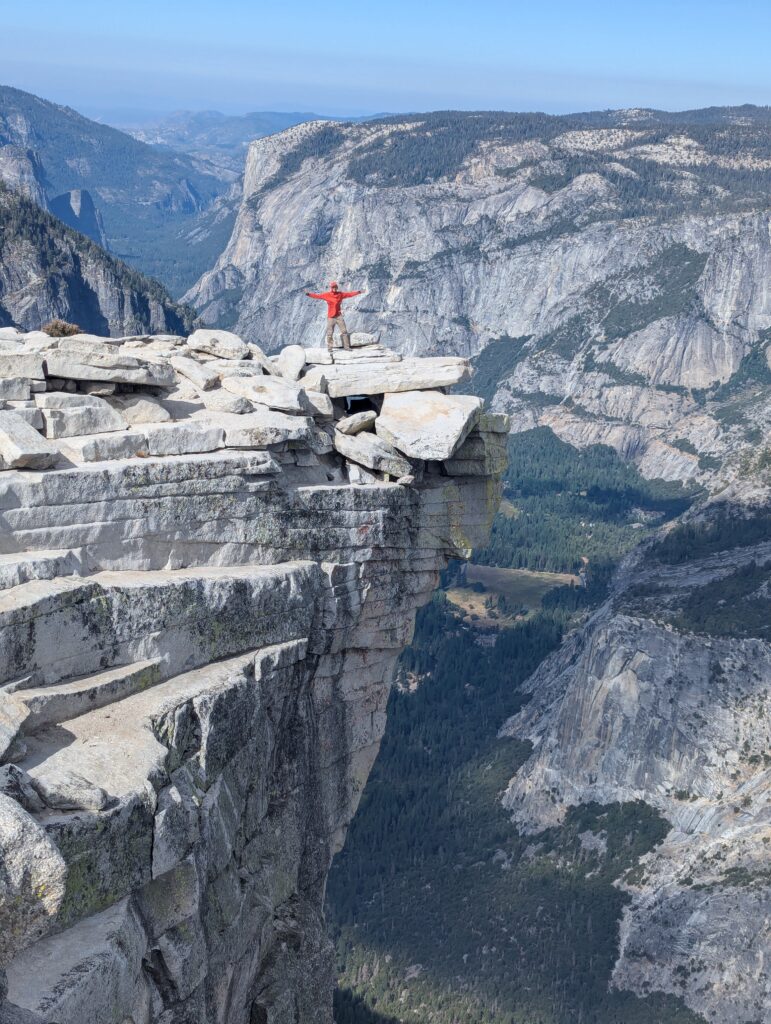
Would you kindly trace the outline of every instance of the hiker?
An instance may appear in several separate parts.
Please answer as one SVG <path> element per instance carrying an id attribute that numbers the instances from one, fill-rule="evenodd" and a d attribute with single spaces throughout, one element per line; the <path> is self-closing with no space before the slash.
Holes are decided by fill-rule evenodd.
<path id="1" fill-rule="evenodd" d="M 314 293 L 306 292 L 307 297 L 326 301 L 328 307 L 326 337 L 327 347 L 331 354 L 334 346 L 334 329 L 336 325 L 341 335 L 343 349 L 351 350 L 350 337 L 345 322 L 341 313 L 342 300 L 354 297 L 364 293 L 360 291 L 343 292 L 339 290 L 338 283 L 334 280 L 330 285 L 330 291 L 323 293 Z"/>

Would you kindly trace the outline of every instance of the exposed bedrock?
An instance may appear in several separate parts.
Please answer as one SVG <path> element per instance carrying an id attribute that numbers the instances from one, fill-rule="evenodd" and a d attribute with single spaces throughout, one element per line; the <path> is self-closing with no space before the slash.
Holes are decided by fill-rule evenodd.
<path id="1" fill-rule="evenodd" d="M 58 1024 L 289 1024 L 331 1021 L 332 953 L 321 912 L 327 869 L 358 803 L 383 732 L 387 697 L 397 656 L 411 637 L 416 609 L 430 598 L 444 564 L 484 541 L 498 502 L 505 426 L 491 418 L 473 429 L 448 463 L 421 463 L 403 484 L 370 473 L 366 486 L 347 481 L 337 452 L 315 455 L 303 439 L 262 448 L 57 464 L 56 468 L 5 470 L 0 477 L 0 947 L 7 991 L 0 1021 Z"/>

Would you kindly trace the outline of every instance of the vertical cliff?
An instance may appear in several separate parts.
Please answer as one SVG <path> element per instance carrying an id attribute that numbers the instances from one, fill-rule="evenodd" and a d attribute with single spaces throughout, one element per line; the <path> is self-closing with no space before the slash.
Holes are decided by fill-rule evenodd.
<path id="1" fill-rule="evenodd" d="M 332 962 L 321 909 L 327 871 L 356 807 L 384 731 L 386 702 L 396 659 L 411 636 L 416 608 L 427 601 L 448 558 L 464 556 L 485 538 L 498 503 L 506 422 L 483 414 L 474 399 L 459 423 L 423 430 L 424 459 L 412 454 L 403 423 L 365 376 L 383 349 L 346 366 L 306 367 L 305 377 L 291 385 L 290 352 L 280 366 L 241 352 L 196 358 L 195 342 L 144 339 L 152 388 L 124 382 L 110 400 L 115 408 L 145 403 L 168 421 L 55 439 L 55 406 L 89 408 L 83 356 L 50 349 L 43 367 L 54 387 L 75 383 L 70 391 L 36 391 L 53 455 L 45 470 L 18 466 L 0 472 L 0 775 L 0 950 L 7 986 L 0 1021 L 117 1024 L 281 1024 L 331 1021 Z M 237 398 L 211 380 L 252 381 L 251 412 L 209 413 L 157 354 L 161 344 L 177 345 L 176 367 L 209 372 L 204 395 Z M 395 360 L 376 374 L 399 394 L 440 372 L 431 360 Z M 305 410 L 292 415 L 259 407 L 258 385 L 283 402 L 291 389 Z M 352 424 L 341 396 L 352 388 L 373 406 Z M 374 433 L 345 433 L 382 418 L 395 446 Z M 459 402 L 435 390 L 421 392 L 423 409 Z M 137 369 L 102 365 L 103 386 Z"/>

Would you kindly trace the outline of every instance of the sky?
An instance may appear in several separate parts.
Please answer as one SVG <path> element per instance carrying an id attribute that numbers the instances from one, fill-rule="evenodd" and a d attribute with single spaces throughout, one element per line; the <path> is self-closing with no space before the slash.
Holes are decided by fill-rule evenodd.
<path id="1" fill-rule="evenodd" d="M 742 103 L 771 104 L 771 2 L 767 0 L 647 0 L 635 3 L 623 0 L 474 0 L 382 0 L 377 4 L 243 0 L 129 0 L 120 4 L 96 0 L 36 0 L 29 4 L 0 0 L 2 54 L 0 81 L 71 106 L 90 116 L 149 115 L 177 110 L 220 110 L 231 115 L 255 110 L 306 111 L 335 115 L 449 109 L 497 109 L 560 112 L 640 106 L 673 109 Z"/>

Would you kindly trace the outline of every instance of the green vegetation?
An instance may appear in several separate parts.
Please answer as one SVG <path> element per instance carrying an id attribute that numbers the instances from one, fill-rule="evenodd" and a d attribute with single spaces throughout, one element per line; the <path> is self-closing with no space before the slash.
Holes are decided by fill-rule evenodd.
<path id="1" fill-rule="evenodd" d="M 473 394 L 484 398 L 487 403 L 491 401 L 500 382 L 512 373 L 524 352 L 529 336 L 514 338 L 505 335 L 489 342 L 474 360 L 474 375 L 470 382 L 466 381 L 457 387 L 458 391 L 467 394 Z"/>
<path id="2" fill-rule="evenodd" d="M 635 469 L 623 461 L 612 448 L 597 445 L 580 451 L 558 439 L 549 428 L 538 428 L 509 438 L 509 465 L 504 478 L 506 499 L 520 511 L 519 516 L 497 515 L 488 545 L 475 558 L 483 564 L 564 572 L 576 572 L 588 558 L 594 578 L 607 576 L 613 563 L 645 536 L 645 530 L 633 525 L 652 518 L 658 523 L 680 514 L 693 502 L 696 492 L 676 483 L 645 480 Z"/>
<path id="3" fill-rule="evenodd" d="M 766 508 L 749 512 L 745 509 L 726 505 L 706 518 L 678 525 L 650 548 L 650 554 L 662 562 L 670 564 L 679 564 L 707 557 L 734 547 L 748 547 L 771 539 L 771 514 Z"/>
<path id="4" fill-rule="evenodd" d="M 768 640 L 771 635 L 771 560 L 760 566 L 753 561 L 720 580 L 691 590 L 679 612 L 671 620 L 675 628 L 719 636 L 752 637 Z"/>
<path id="5" fill-rule="evenodd" d="M 59 338 L 66 337 L 70 337 L 81 332 L 81 328 L 77 325 L 57 318 L 54 319 L 45 324 L 40 328 L 42 332 L 47 334 L 51 337 L 55 337 Z"/>
<path id="6" fill-rule="evenodd" d="M 499 801 L 502 789 L 530 753 L 528 744 L 496 736 L 500 724 L 527 701 L 520 684 L 559 641 L 569 615 L 554 608 L 499 634 L 494 648 L 480 647 L 440 594 L 420 615 L 415 640 L 402 659 L 402 679 L 419 678 L 417 690 L 405 685 L 392 693 L 386 737 L 344 849 L 333 865 L 329 885 L 329 913 L 337 943 L 345 1012 L 340 1021 L 365 1024 L 371 1012 L 423 1024 L 560 1024 L 571 1019 L 589 1024 L 692 1024 L 699 1019 L 670 997 L 656 995 L 644 1000 L 607 988 L 617 949 L 618 922 L 626 898 L 612 883 L 661 840 L 669 826 L 643 804 L 580 807 L 569 814 L 564 826 L 530 837 L 519 835 Z M 352 992 L 366 999 L 355 1013 Z"/>
<path id="7" fill-rule="evenodd" d="M 49 197 L 74 189 L 88 189 L 101 214 L 112 252 L 147 274 L 161 278 L 175 295 L 180 294 L 215 262 L 231 232 L 234 214 L 208 224 L 195 243 L 184 237 L 186 232 L 199 227 L 198 215 L 226 192 L 230 183 L 189 156 L 143 143 L 122 132 L 84 117 L 72 109 L 52 103 L 17 89 L 0 86 L 0 144 L 11 143 L 34 151 L 44 170 Z"/>
<path id="8" fill-rule="evenodd" d="M 544 169 L 535 161 L 497 170 L 500 176 L 509 178 L 530 172 L 529 183 L 550 193 L 565 188 L 581 175 L 599 174 L 611 187 L 610 197 L 588 216 L 582 215 L 582 224 L 610 216 L 625 218 L 649 215 L 669 218 L 690 210 L 764 208 L 771 185 L 771 172 L 766 166 L 752 169 L 704 163 L 684 169 L 644 158 L 623 146 L 611 156 L 593 152 L 558 151 Z M 559 116 L 494 112 L 442 111 L 381 119 L 374 124 L 395 126 L 389 135 L 365 144 L 349 162 L 348 176 L 357 183 L 387 187 L 412 187 L 454 177 L 465 161 L 484 141 L 508 144 L 531 140 L 549 143 L 565 131 L 617 127 L 613 111 Z M 736 157 L 739 153 L 767 160 L 771 152 L 768 140 L 768 120 L 762 108 L 748 108 L 741 125 L 733 123 L 729 107 L 676 115 L 654 111 L 638 127 L 646 134 L 633 145 L 662 143 L 675 131 L 704 147 L 707 153 L 721 157 Z"/>
<path id="9" fill-rule="evenodd" d="M 266 192 L 279 186 L 299 170 L 306 159 L 326 156 L 334 152 L 343 142 L 345 135 L 340 129 L 327 124 L 314 132 L 303 135 L 292 149 L 283 154 L 277 171 L 263 183 L 258 192 L 251 195 L 247 201 L 250 208 L 256 208 L 262 197 Z"/>
<path id="10" fill-rule="evenodd" d="M 491 544 L 475 558 L 491 566 L 526 565 L 565 571 L 577 569 L 587 554 L 591 557 L 589 587 L 561 586 L 539 594 L 542 604 L 527 617 L 498 622 L 494 634 L 470 627 L 442 590 L 419 615 L 413 644 L 402 655 L 383 744 L 343 851 L 333 864 L 328 890 L 328 910 L 339 957 L 338 1024 L 393 1024 L 393 1020 L 433 1024 L 566 1024 L 694 1024 L 699 1019 L 673 998 L 657 994 L 645 999 L 609 989 L 625 895 L 612 883 L 638 867 L 639 858 L 661 841 L 669 826 L 644 803 L 580 807 L 569 812 L 563 825 L 534 836 L 521 836 L 499 801 L 504 788 L 530 754 L 529 744 L 498 736 L 501 725 L 530 699 L 522 684 L 587 607 L 601 599 L 612 564 L 644 531 L 631 529 L 637 515 L 663 519 L 687 508 L 694 495 L 670 484 L 645 481 L 610 449 L 598 446 L 581 452 L 560 441 L 546 428 L 511 437 L 507 493 Z M 510 576 L 482 566 L 469 566 L 468 588 L 483 601 L 493 600 Z M 443 576 L 443 587 L 454 588 L 459 578 L 455 564 Z"/>
<path id="11" fill-rule="evenodd" d="M 381 119 L 377 124 L 408 125 L 392 131 L 385 139 L 378 139 L 366 146 L 349 162 L 348 176 L 357 183 L 409 187 L 434 181 L 454 175 L 482 140 L 503 140 L 511 142 L 550 138 L 565 128 L 566 119 L 540 114 L 514 114 L 499 112 L 472 112 L 446 111 Z"/>

